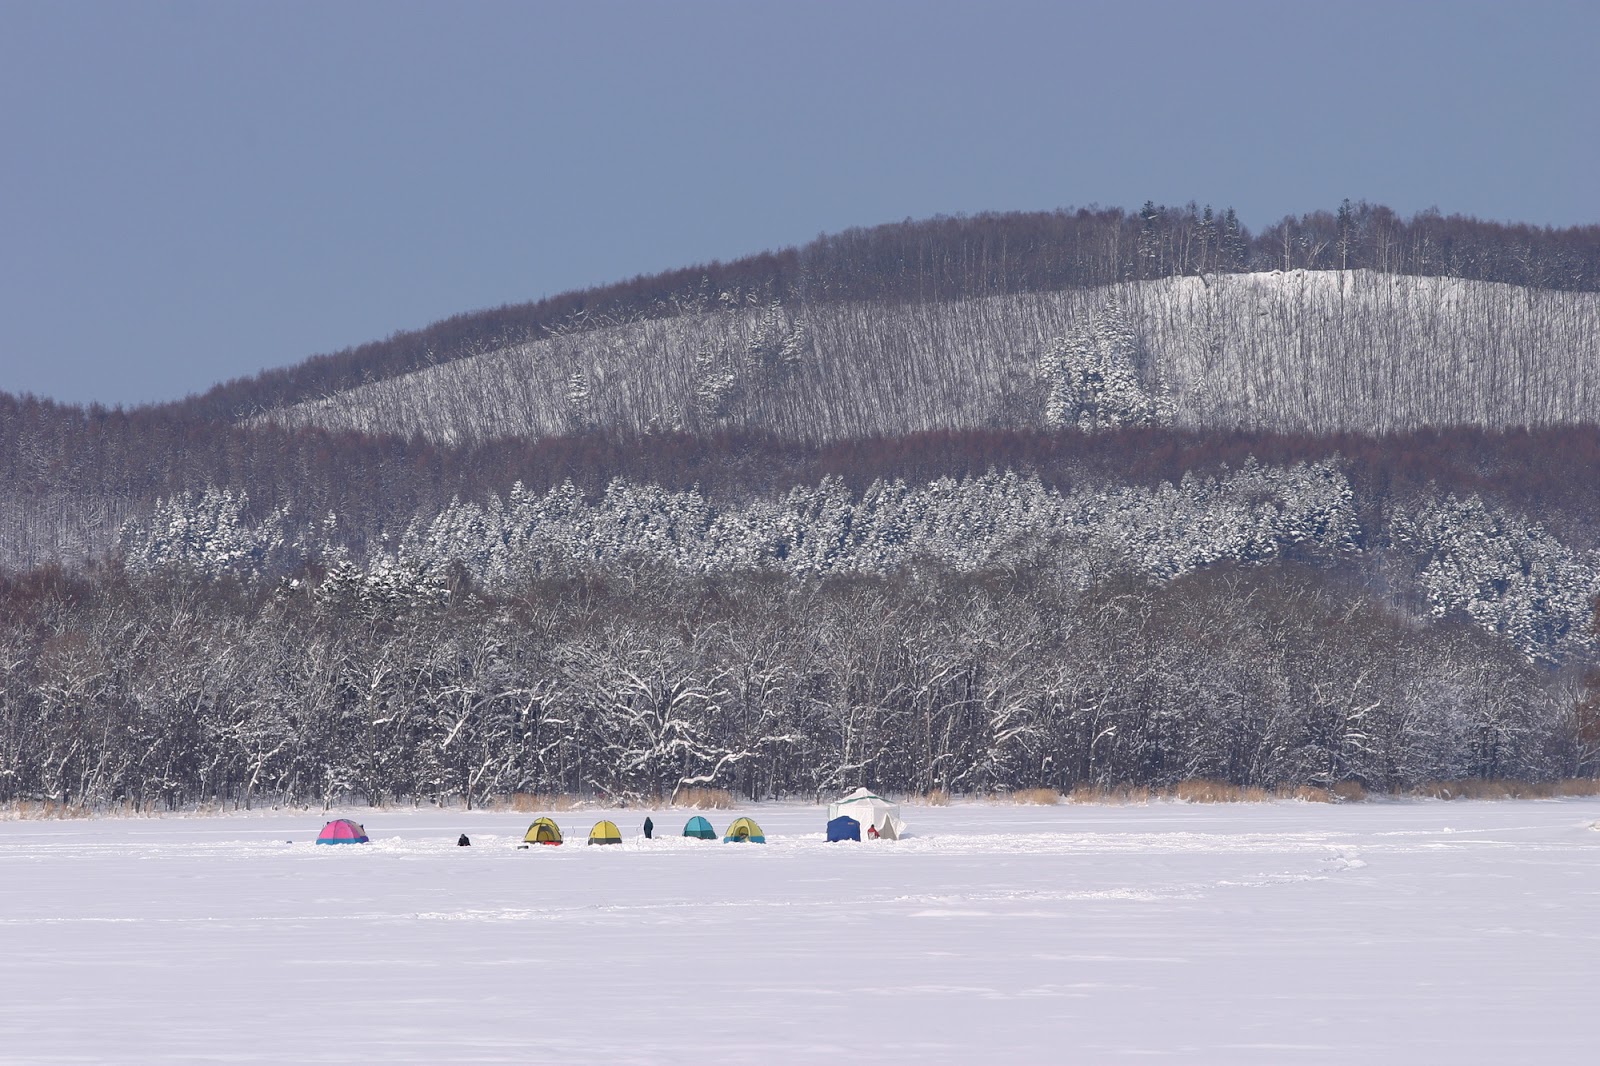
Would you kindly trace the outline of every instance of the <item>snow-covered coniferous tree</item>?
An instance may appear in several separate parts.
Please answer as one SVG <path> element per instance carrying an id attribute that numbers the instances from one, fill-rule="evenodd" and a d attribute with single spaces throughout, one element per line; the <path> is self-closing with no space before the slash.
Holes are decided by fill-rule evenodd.
<path id="1" fill-rule="evenodd" d="M 169 499 L 159 499 L 148 519 L 126 521 L 119 536 L 125 568 L 134 573 L 148 573 L 168 567 L 213 575 L 230 570 L 253 574 L 271 568 L 286 546 L 285 509 L 272 511 L 258 524 L 250 524 L 244 516 L 249 506 L 248 493 L 208 487 L 202 494 L 183 492 Z"/>
<path id="2" fill-rule="evenodd" d="M 1415 553 L 1422 567 L 1417 579 L 1435 618 L 1461 613 L 1488 631 L 1502 635 L 1532 661 L 1558 663 L 1569 650 L 1591 639 L 1585 629 L 1595 597 L 1600 594 L 1600 553 L 1576 553 L 1555 539 L 1539 524 L 1486 503 L 1475 495 L 1460 500 L 1452 494 L 1395 515 L 1393 526 L 1395 540 Z"/>
<path id="3" fill-rule="evenodd" d="M 1037 373 L 1047 392 L 1044 409 L 1046 423 L 1053 428 L 1076 428 L 1089 432 L 1129 425 L 1158 425 L 1170 423 L 1173 409 L 1164 389 L 1147 390 L 1139 375 L 1139 343 L 1124 311 L 1114 303 L 1090 316 L 1068 335 L 1057 340 L 1038 361 Z"/>

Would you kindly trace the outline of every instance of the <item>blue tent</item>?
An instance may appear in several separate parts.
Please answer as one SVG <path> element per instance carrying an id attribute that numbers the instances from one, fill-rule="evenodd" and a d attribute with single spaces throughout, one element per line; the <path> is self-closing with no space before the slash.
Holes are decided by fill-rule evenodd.
<path id="1" fill-rule="evenodd" d="M 682 836 L 707 840 L 715 840 L 717 836 L 714 829 L 706 818 L 696 815 L 687 822 Z"/>
<path id="2" fill-rule="evenodd" d="M 857 820 L 846 815 L 842 815 L 829 821 L 827 825 L 827 841 L 834 842 L 849 840 L 861 841 L 860 824 Z"/>

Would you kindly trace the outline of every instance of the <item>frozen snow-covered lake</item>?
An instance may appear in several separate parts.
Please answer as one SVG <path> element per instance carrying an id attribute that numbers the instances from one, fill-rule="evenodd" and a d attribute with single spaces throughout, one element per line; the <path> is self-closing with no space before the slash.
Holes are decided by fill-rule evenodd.
<path id="1" fill-rule="evenodd" d="M 767 846 L 636 838 L 643 811 L 558 813 L 567 846 L 515 850 L 531 815 L 452 811 L 349 811 L 374 837 L 370 846 L 314 847 L 321 813 L 0 824 L 0 1062 L 809 1063 L 1101 1062 L 1155 1056 L 1178 1062 L 1591 1061 L 1597 1053 L 1592 1021 L 1600 955 L 1600 800 L 1534 802 L 1009 807 L 983 804 L 904 810 L 913 836 L 899 842 L 825 845 L 822 809 L 774 804 L 708 814 L 720 832 L 735 813 L 754 813 L 769 836 Z M 612 817 L 629 839 L 622 847 L 583 847 L 589 825 Z M 679 832 L 688 812 L 655 814 L 658 834 Z"/>

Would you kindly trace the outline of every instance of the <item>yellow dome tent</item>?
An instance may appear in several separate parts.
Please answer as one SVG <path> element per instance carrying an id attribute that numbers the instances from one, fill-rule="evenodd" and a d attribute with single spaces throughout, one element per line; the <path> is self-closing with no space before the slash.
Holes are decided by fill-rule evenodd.
<path id="1" fill-rule="evenodd" d="M 724 842 L 734 842 L 765 843 L 764 835 L 758 824 L 748 817 L 741 817 L 731 824 L 724 838 Z"/>
<path id="2" fill-rule="evenodd" d="M 624 843 L 617 826 L 611 821 L 602 820 L 596 823 L 589 835 L 587 843 L 591 845 L 607 845 Z"/>
<path id="3" fill-rule="evenodd" d="M 561 832 L 557 824 L 548 817 L 541 817 L 531 824 L 524 837 L 524 842 L 529 844 L 560 845 L 564 842 Z"/>

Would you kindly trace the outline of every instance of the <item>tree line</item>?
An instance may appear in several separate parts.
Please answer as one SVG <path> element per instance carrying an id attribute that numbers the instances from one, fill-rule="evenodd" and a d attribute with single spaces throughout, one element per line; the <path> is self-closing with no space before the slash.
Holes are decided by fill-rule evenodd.
<path id="1" fill-rule="evenodd" d="M 112 551 L 123 523 L 148 514 L 156 499 L 214 487 L 248 494 L 252 519 L 285 505 L 307 523 L 338 512 L 342 537 L 359 557 L 399 538 L 414 517 L 438 514 L 455 496 L 467 501 L 507 493 L 517 481 L 538 494 L 569 480 L 594 499 L 616 478 L 678 491 L 697 487 L 714 504 L 736 503 L 836 477 L 857 494 L 879 479 L 918 482 L 980 476 L 991 470 L 1020 470 L 1059 490 L 1178 482 L 1187 472 L 1206 477 L 1254 458 L 1278 466 L 1343 456 L 1368 529 L 1388 502 L 1430 488 L 1464 497 L 1477 494 L 1516 513 L 1536 516 L 1568 544 L 1584 550 L 1600 544 L 1600 433 L 1592 425 L 1493 430 L 1457 426 L 1388 434 L 1275 432 L 1257 429 L 1212 430 L 1132 425 L 1092 433 L 1076 430 L 938 429 L 895 436 L 806 442 L 728 428 L 699 433 L 592 428 L 536 439 L 506 438 L 457 444 L 303 427 L 194 425 L 166 410 L 84 409 L 0 393 L 0 569 L 21 570 L 58 561 L 77 566 Z"/>
<path id="2" fill-rule="evenodd" d="M 903 794 L 1172 783 L 1197 776 L 1262 787 L 1354 781 L 1372 789 L 1403 789 L 1441 778 L 1561 778 L 1600 770 L 1592 711 L 1573 677 L 1537 669 L 1496 637 L 1448 622 L 1421 627 L 1323 566 L 1280 561 L 1259 567 L 1221 565 L 1162 583 L 1117 578 L 1084 590 L 1044 569 L 960 574 L 930 569 L 896 580 L 857 574 L 796 582 L 753 573 L 694 575 L 660 569 L 538 580 L 493 596 L 459 575 L 432 598 L 359 610 L 304 583 L 264 584 L 167 574 L 158 579 L 46 569 L 0 579 L 0 798 L 172 808 L 189 804 L 316 803 L 418 799 L 478 803 L 518 793 L 575 793 L 617 800 L 667 797 L 684 786 L 726 787 L 754 797 L 810 797 L 856 783 Z"/>

